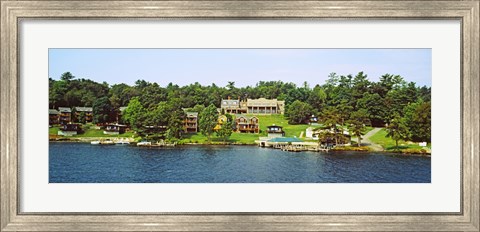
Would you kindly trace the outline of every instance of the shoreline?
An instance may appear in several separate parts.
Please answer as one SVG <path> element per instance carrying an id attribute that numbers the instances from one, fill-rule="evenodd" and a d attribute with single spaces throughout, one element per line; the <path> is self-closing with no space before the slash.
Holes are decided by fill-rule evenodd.
<path id="1" fill-rule="evenodd" d="M 390 151 L 373 151 L 365 147 L 360 147 L 353 146 L 355 147 L 337 147 L 340 149 L 332 149 L 328 152 L 340 153 L 345 152 L 371 153 L 380 153 L 389 155 L 412 156 L 431 157 L 431 153 L 414 152 Z M 68 143 L 89 143 L 92 141 L 107 139 L 111 140 L 118 139 L 126 139 L 121 137 L 86 137 L 84 138 L 73 138 L 53 139 L 49 139 L 49 142 Z M 176 146 L 259 146 L 253 142 L 252 144 L 248 143 L 214 142 L 209 144 L 205 143 L 185 143 L 179 144 Z M 135 144 L 137 142 L 131 142 Z"/>

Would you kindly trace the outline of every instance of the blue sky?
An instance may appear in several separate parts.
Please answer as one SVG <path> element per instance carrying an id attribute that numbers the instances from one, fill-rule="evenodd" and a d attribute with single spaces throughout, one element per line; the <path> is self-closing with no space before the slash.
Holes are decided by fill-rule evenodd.
<path id="1" fill-rule="evenodd" d="M 234 81 L 237 87 L 254 85 L 259 81 L 281 80 L 301 85 L 306 80 L 312 87 L 318 84 L 323 84 L 331 71 L 341 75 L 355 74 L 362 71 L 367 74 L 370 80 L 377 81 L 381 75 L 386 73 L 400 75 L 406 80 L 415 82 L 420 86 L 431 86 L 431 49 L 426 49 L 49 49 L 49 77 L 58 80 L 61 74 L 68 71 L 78 78 L 85 78 L 100 82 L 105 81 L 110 84 L 125 83 L 131 85 L 139 79 L 157 83 L 164 86 L 171 82 L 181 86 L 196 82 L 205 85 L 215 84 L 219 86 L 225 86 L 228 81 Z"/>

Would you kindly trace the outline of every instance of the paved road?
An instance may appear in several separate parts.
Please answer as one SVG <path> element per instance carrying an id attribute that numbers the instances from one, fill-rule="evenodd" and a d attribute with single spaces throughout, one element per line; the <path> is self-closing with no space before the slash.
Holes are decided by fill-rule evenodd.
<path id="1" fill-rule="evenodd" d="M 383 128 L 374 128 L 363 136 L 362 141 L 362 145 L 366 145 L 370 147 L 374 151 L 382 151 L 384 150 L 383 147 L 369 140 L 369 138 L 381 130 Z"/>

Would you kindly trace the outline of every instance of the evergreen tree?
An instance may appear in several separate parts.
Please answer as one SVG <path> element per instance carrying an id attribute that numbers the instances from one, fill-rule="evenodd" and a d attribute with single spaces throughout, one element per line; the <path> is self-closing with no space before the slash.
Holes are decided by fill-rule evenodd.
<path id="1" fill-rule="evenodd" d="M 183 128 L 183 121 L 185 117 L 185 114 L 183 110 L 179 109 L 174 109 L 171 113 L 168 122 L 168 130 L 167 137 L 169 138 L 173 138 L 180 139 L 182 135 L 184 129 Z"/>
<path id="2" fill-rule="evenodd" d="M 94 122 L 108 122 L 116 120 L 115 114 L 120 106 L 129 106 L 127 111 L 123 113 L 122 119 L 126 123 L 130 124 L 135 131 L 139 131 L 150 125 L 167 125 L 171 131 L 167 136 L 180 137 L 182 129 L 183 108 L 200 113 L 204 110 L 206 106 L 212 105 L 219 108 L 221 100 L 229 97 L 243 100 L 261 98 L 285 100 L 285 115 L 288 119 L 290 124 L 304 123 L 309 116 L 321 114 L 320 123 L 330 126 L 335 132 L 336 143 L 339 137 L 337 125 L 344 126 L 349 122 L 357 111 L 365 110 L 372 125 L 381 126 L 391 123 L 397 114 L 402 118 L 407 129 L 406 139 L 414 141 L 430 141 L 431 125 L 431 87 L 418 87 L 414 82 L 406 82 L 400 75 L 386 74 L 381 76 L 377 82 L 369 80 L 364 72 L 360 72 L 355 75 L 338 75 L 332 72 L 323 85 L 316 85 L 312 90 L 306 82 L 299 86 L 293 83 L 280 81 L 259 81 L 255 86 L 236 87 L 235 82 L 231 81 L 223 88 L 214 84 L 203 86 L 197 82 L 184 86 L 179 86 L 173 83 L 163 86 L 143 80 L 136 81 L 135 85 L 117 84 L 111 86 L 107 83 L 98 83 L 89 79 L 77 78 L 70 72 L 65 72 L 56 80 L 49 78 L 49 108 L 84 106 L 94 106 Z M 81 116 L 73 121 L 84 121 Z M 203 119 L 201 113 L 198 119 Z"/>
<path id="3" fill-rule="evenodd" d="M 104 123 L 111 122 L 112 120 L 111 116 L 112 116 L 113 109 L 109 101 L 108 97 L 104 97 L 98 98 L 93 104 L 93 114 L 94 118 L 93 119 L 94 123 Z"/>
<path id="4" fill-rule="evenodd" d="M 419 142 L 430 142 L 431 138 L 431 106 L 430 102 L 425 102 L 421 99 L 418 101 L 407 105 L 404 110 L 404 120 L 409 132 L 408 137 L 409 140 Z"/>
<path id="5" fill-rule="evenodd" d="M 334 134 L 335 144 L 338 144 L 339 135 L 338 134 L 338 125 L 340 124 L 341 120 L 341 116 L 338 111 L 335 107 L 328 107 L 323 110 L 322 114 L 323 122 L 326 128 L 328 128 L 334 131 Z"/>
<path id="6" fill-rule="evenodd" d="M 350 134 L 356 136 L 358 140 L 358 146 L 362 146 L 361 145 L 362 136 L 364 135 L 365 125 L 369 123 L 368 115 L 367 110 L 363 109 L 361 109 L 351 114 L 351 118 L 349 121 L 349 128 Z"/>
<path id="7" fill-rule="evenodd" d="M 77 115 L 76 107 L 72 107 L 71 110 L 71 114 L 70 112 L 71 118 L 71 122 L 79 122 L 77 118 L 77 117 L 76 113 Z"/>
<path id="8" fill-rule="evenodd" d="M 86 122 L 86 116 L 85 111 L 84 113 L 83 111 L 79 113 L 79 115 L 78 119 L 77 119 L 79 123 L 85 124 Z"/>
<path id="9" fill-rule="evenodd" d="M 69 81 L 74 79 L 76 77 L 74 76 L 73 75 L 73 74 L 69 72 L 66 72 L 62 74 L 60 78 L 63 81 Z"/>
<path id="10" fill-rule="evenodd" d="M 399 114 L 396 113 L 393 117 L 393 118 L 387 128 L 387 134 L 386 136 L 391 138 L 396 141 L 395 142 L 395 149 L 399 150 L 398 149 L 398 141 L 400 140 L 404 140 L 408 138 L 408 131 L 407 126 L 406 126 L 404 121 Z"/>

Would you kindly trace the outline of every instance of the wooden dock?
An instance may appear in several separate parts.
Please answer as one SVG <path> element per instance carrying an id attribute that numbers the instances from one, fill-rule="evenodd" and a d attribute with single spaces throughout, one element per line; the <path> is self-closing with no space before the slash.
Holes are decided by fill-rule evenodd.
<path id="1" fill-rule="evenodd" d="M 324 152 L 328 152 L 329 150 L 328 148 L 324 148 L 319 146 L 320 145 L 313 146 L 305 144 L 295 143 L 297 144 L 276 144 L 272 147 L 276 149 L 280 149 L 283 151 L 296 152 L 307 151 Z"/>
<path id="2" fill-rule="evenodd" d="M 154 143 L 138 144 L 137 142 L 137 146 L 148 147 L 175 147 L 177 144 L 177 142 L 172 143 L 168 143 L 163 141 L 158 141 L 160 142 Z"/>

